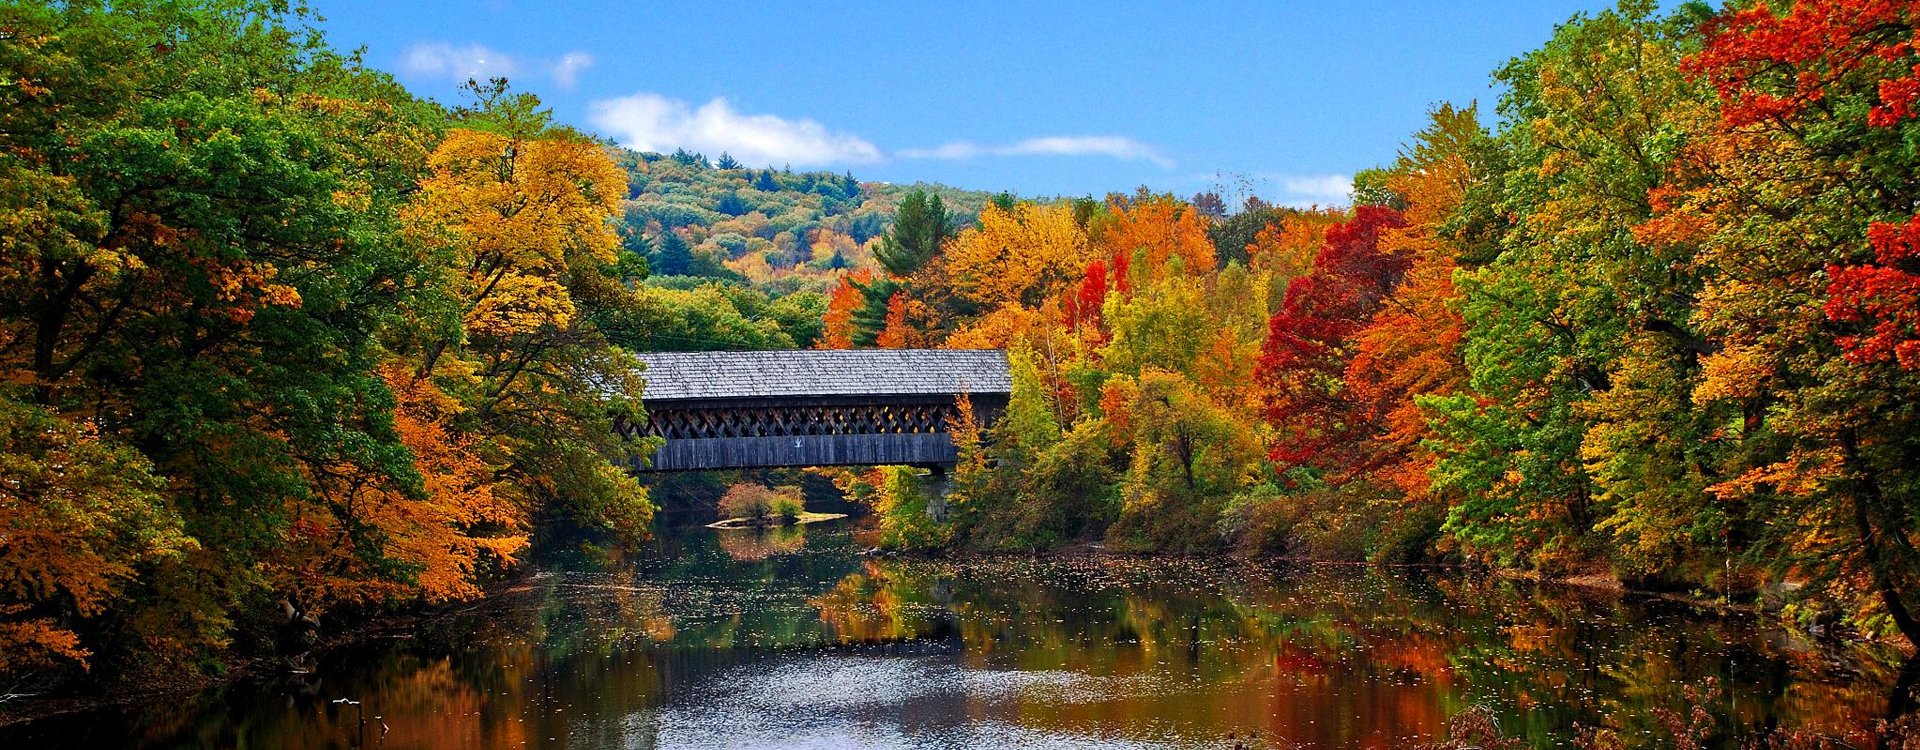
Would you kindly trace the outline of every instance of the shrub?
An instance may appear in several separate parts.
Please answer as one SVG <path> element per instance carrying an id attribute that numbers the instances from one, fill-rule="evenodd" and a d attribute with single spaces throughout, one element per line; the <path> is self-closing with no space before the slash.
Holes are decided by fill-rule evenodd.
<path id="1" fill-rule="evenodd" d="M 1360 481 L 1341 487 L 1312 486 L 1285 491 L 1268 482 L 1234 497 L 1220 514 L 1217 529 L 1238 553 L 1248 555 L 1284 555 L 1311 559 L 1394 563 L 1424 560 L 1440 532 L 1440 511 L 1430 506 L 1409 501 L 1391 489 Z"/>
<path id="2" fill-rule="evenodd" d="M 760 522 L 798 518 L 804 511 L 803 500 L 797 487 L 771 488 L 757 483 L 743 482 L 732 485 L 720 499 L 718 505 L 721 515 L 730 518 L 740 518 Z"/>

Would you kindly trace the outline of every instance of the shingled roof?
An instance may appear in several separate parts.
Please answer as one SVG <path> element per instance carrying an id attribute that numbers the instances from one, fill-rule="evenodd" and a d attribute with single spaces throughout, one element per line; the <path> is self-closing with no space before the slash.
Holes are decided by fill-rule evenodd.
<path id="1" fill-rule="evenodd" d="M 806 350 L 706 352 L 653 352 L 636 354 L 646 364 L 644 398 L 661 400 L 840 396 L 929 395 L 966 393 L 1001 394 L 1011 393 L 1011 375 L 1006 353 L 998 350 L 875 349 L 871 350 Z"/>

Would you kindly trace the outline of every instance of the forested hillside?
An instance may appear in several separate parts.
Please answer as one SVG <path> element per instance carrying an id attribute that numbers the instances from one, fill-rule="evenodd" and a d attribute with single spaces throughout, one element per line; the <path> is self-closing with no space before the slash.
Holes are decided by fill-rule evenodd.
<path id="1" fill-rule="evenodd" d="M 638 284 L 636 315 L 624 327 L 634 335 L 619 342 L 634 350 L 702 350 L 807 348 L 818 342 L 829 291 L 843 275 L 878 269 L 874 252 L 905 194 L 938 195 L 969 218 L 993 196 L 934 185 L 901 186 L 859 182 L 851 174 L 744 168 L 723 153 L 716 162 L 698 153 L 639 153 L 617 149 L 613 158 L 628 172 L 628 198 L 622 203 L 618 229 L 622 245 L 622 275 Z"/>
<path id="2" fill-rule="evenodd" d="M 701 154 L 682 151 L 669 155 L 620 151 L 615 159 L 629 173 L 629 192 L 623 208 L 623 234 L 630 249 L 648 258 L 656 276 L 692 276 L 743 279 L 778 294 L 799 290 L 825 291 L 842 270 L 874 267 L 870 243 L 885 232 L 903 194 L 916 190 L 940 195 L 948 206 L 971 218 L 993 195 L 932 185 L 901 186 L 858 181 L 851 173 L 795 172 L 788 168 L 746 168 L 723 153 L 715 162 Z"/>

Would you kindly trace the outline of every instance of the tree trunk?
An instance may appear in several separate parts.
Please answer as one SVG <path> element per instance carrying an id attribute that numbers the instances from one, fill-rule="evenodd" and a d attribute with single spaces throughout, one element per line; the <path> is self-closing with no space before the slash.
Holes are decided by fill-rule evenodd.
<path id="1" fill-rule="evenodd" d="M 1889 558 L 1881 536 L 1881 530 L 1874 525 L 1873 518 L 1884 498 L 1878 483 L 1860 463 L 1855 435 L 1848 431 L 1842 435 L 1840 441 L 1852 491 L 1849 498 L 1853 506 L 1857 533 L 1860 537 L 1861 549 L 1875 588 L 1896 627 L 1911 644 L 1920 647 L 1920 623 L 1916 621 L 1901 595 L 1903 589 L 1892 568 L 1899 562 Z M 1897 528 L 1888 533 L 1900 534 L 1905 532 Z"/>
<path id="2" fill-rule="evenodd" d="M 1888 566 L 1877 531 L 1871 523 L 1864 502 L 1857 496 L 1853 502 L 1855 509 L 1855 519 L 1861 539 L 1862 552 L 1883 605 L 1899 630 L 1911 644 L 1920 647 L 1920 626 L 1900 596 L 1901 589 Z"/>

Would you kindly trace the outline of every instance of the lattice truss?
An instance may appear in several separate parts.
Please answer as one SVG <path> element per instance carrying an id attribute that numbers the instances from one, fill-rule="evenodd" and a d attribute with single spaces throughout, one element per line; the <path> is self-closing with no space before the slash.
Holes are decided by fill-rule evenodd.
<path id="1" fill-rule="evenodd" d="M 958 415 L 954 404 L 879 404 L 830 406 L 678 407 L 652 409 L 640 434 L 675 439 L 687 439 L 877 434 L 939 433 L 947 431 L 949 420 Z"/>

